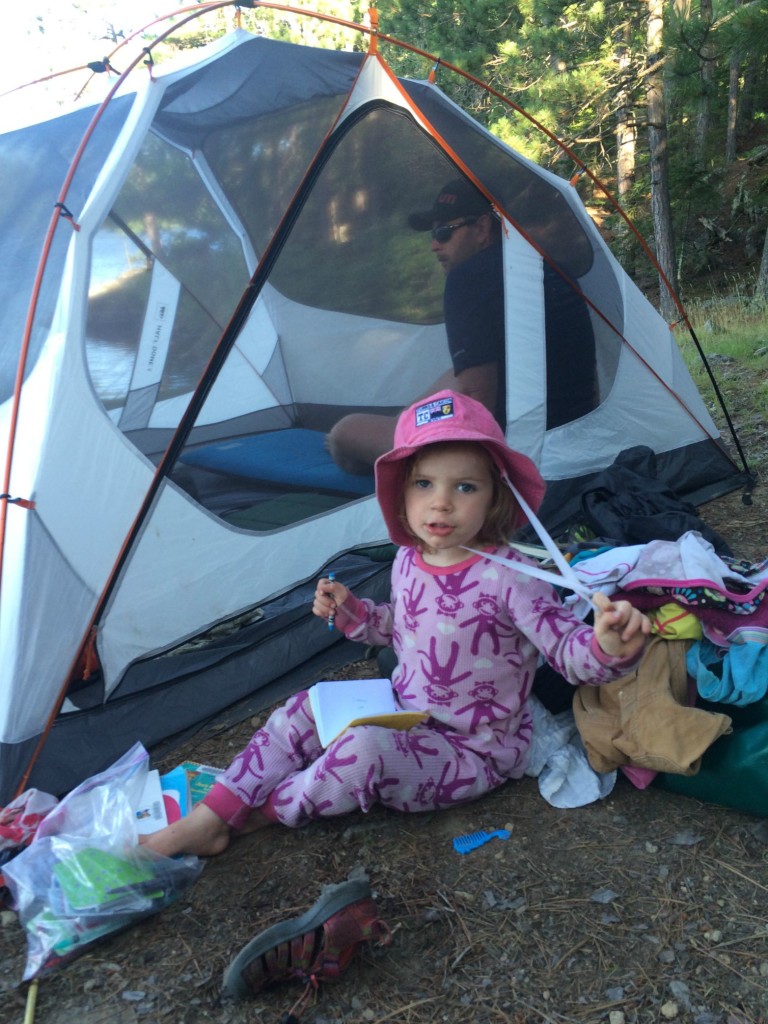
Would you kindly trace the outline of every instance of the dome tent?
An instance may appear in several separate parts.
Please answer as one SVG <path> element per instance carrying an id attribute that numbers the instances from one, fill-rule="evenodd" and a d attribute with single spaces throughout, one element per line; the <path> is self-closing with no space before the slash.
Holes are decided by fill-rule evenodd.
<path id="1" fill-rule="evenodd" d="M 628 446 L 646 445 L 656 453 L 658 475 L 690 502 L 704 501 L 742 483 L 666 325 L 610 254 L 571 184 L 511 151 L 428 81 L 397 79 L 374 44 L 367 53 L 329 51 L 270 40 L 238 29 L 176 66 L 157 68 L 135 93 L 118 89 L 99 107 L 85 108 L 0 135 L 0 165 L 8 185 L 0 203 L 3 257 L 0 428 L 7 452 L 0 586 L 0 802 L 27 784 L 59 794 L 112 761 L 138 739 L 150 746 L 255 692 L 335 641 L 309 613 L 315 577 L 331 568 L 362 595 L 385 591 L 389 566 L 375 556 L 387 539 L 370 478 L 343 473 L 325 454 L 323 435 L 343 414 L 356 411 L 394 413 L 419 395 L 450 363 L 442 318 L 442 276 L 421 236 L 408 228 L 408 213 L 429 204 L 441 183 L 464 173 L 490 198 L 502 220 L 507 332 L 506 391 L 507 437 L 536 462 L 550 487 L 542 518 L 553 529 L 561 525 L 586 484 Z M 589 305 L 595 349 L 566 353 L 574 380 L 584 360 L 597 386 L 588 414 L 551 416 L 554 390 L 548 387 L 543 276 L 553 263 Z"/>

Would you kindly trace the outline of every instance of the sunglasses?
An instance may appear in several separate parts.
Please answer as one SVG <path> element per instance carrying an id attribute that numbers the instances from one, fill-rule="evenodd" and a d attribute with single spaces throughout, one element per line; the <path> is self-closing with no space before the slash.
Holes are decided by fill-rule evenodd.
<path id="1" fill-rule="evenodd" d="M 449 241 L 455 231 L 462 227 L 476 224 L 477 218 L 471 218 L 452 224 L 446 224 L 436 227 L 431 230 L 431 236 L 434 241 L 443 244 Z"/>

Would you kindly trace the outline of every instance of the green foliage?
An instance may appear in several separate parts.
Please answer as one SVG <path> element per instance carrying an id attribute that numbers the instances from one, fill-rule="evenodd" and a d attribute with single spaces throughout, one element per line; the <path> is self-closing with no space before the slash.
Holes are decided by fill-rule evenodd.
<path id="1" fill-rule="evenodd" d="M 640 0 L 576 3 L 559 0 L 516 0 L 500 10 L 496 3 L 472 4 L 451 0 L 432 0 L 428 5 L 411 0 L 384 0 L 381 7 L 383 31 L 410 40 L 471 72 L 482 63 L 485 80 L 568 146 L 610 189 L 615 183 L 618 112 L 626 109 L 638 130 L 634 181 L 622 201 L 645 237 L 654 235 L 650 209 L 650 174 L 645 101 L 646 40 L 648 5 Z M 709 237 L 701 224 L 715 224 L 715 232 L 728 230 L 721 194 L 731 61 L 734 54 L 744 70 L 749 60 L 755 62 L 752 125 L 764 125 L 768 106 L 768 77 L 764 55 L 768 52 L 768 4 L 763 0 L 742 4 L 734 0 L 716 1 L 712 26 L 702 19 L 699 4 L 665 4 L 665 47 L 662 57 L 666 94 L 671 207 L 681 275 L 706 269 L 710 262 Z M 530 158 L 569 177 L 573 167 L 558 145 L 515 111 L 497 102 L 482 103 L 443 73 L 438 76 L 439 85 L 505 141 Z M 699 141 L 698 120 L 704 98 L 709 102 L 710 124 L 709 134 Z M 710 82 L 702 72 L 702 54 L 706 50 L 714 72 Z M 630 257 L 636 247 L 628 234 L 618 238 Z M 754 215 L 768 221 L 768 210 Z M 594 198 L 599 207 L 605 201 L 598 193 Z"/>
<path id="2" fill-rule="evenodd" d="M 459 68 L 464 76 L 437 65 L 436 83 L 455 101 L 521 153 L 569 178 L 574 164 L 552 137 L 539 131 L 531 121 L 478 84 L 478 79 L 523 109 L 557 139 L 614 192 L 617 186 L 617 130 L 622 116 L 637 129 L 634 180 L 623 184 L 622 202 L 646 238 L 652 236 L 646 91 L 648 0 L 378 0 L 380 33 L 422 50 L 427 56 L 381 41 L 382 54 L 398 75 L 426 79 L 436 58 Z M 720 193 L 729 170 L 725 162 L 726 129 L 733 68 L 739 75 L 737 161 L 750 154 L 750 166 L 766 166 L 762 150 L 768 137 L 768 0 L 714 0 L 711 25 L 698 3 L 666 3 L 662 61 L 668 124 L 669 186 L 678 265 L 682 279 L 711 266 L 711 235 L 722 231 L 740 245 L 766 228 L 768 201 L 753 182 L 743 188 L 735 211 L 733 197 L 723 204 Z M 295 0 L 289 5 L 302 13 L 266 8 L 207 11 L 178 30 L 152 54 L 157 63 L 176 50 L 199 47 L 239 23 L 250 31 L 308 45 L 360 50 L 369 47 L 367 34 L 309 14 L 313 11 L 356 24 L 364 23 L 369 0 Z M 602 194 L 584 182 L 581 193 L 604 214 L 611 212 Z M 616 240 L 631 259 L 636 246 L 623 231 Z M 125 34 L 126 27 L 116 23 L 109 28 L 115 39 Z M 701 135 L 702 114 L 709 115 L 707 134 Z M 175 14 L 177 23 L 189 15 Z M 738 216 L 744 222 L 734 231 Z"/>
<path id="3" fill-rule="evenodd" d="M 756 446 L 765 443 L 761 435 L 768 413 L 768 305 L 753 299 L 754 285 L 752 278 L 735 277 L 729 281 L 726 295 L 712 293 L 691 299 L 687 303 L 687 312 L 698 342 L 712 368 L 728 408 L 739 416 L 742 440 L 747 446 L 752 439 Z M 711 383 L 690 332 L 681 326 L 676 331 L 676 339 L 694 380 L 703 394 L 711 393 Z M 713 402 L 712 411 L 719 428 L 725 432 L 725 424 L 719 408 Z"/>

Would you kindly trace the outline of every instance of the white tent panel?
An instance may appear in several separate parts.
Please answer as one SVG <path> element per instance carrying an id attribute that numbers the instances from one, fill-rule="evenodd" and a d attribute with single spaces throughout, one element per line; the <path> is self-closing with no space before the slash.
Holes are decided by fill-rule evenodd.
<path id="1" fill-rule="evenodd" d="M 426 381 L 434 379 L 450 366 L 444 325 L 417 325 L 352 316 L 300 305 L 271 290 L 266 297 L 272 320 L 278 327 L 282 357 L 291 382 L 294 400 L 347 404 L 395 405 L 410 401 Z M 318 381 L 322 381 L 322 394 L 318 394 Z M 369 372 L 372 365 L 376 367 L 377 373 Z"/>
<path id="2" fill-rule="evenodd" d="M 33 498 L 37 507 L 29 511 L 13 506 L 9 511 L 5 553 L 3 599 L 0 608 L 1 685 L 8 693 L 20 688 L 26 699 L 1 702 L 0 721 L 4 738 L 18 740 L 34 734 L 43 725 L 50 709 L 50 699 L 35 699 L 58 692 L 79 646 L 86 624 L 151 477 L 149 470 L 92 400 L 91 393 L 82 376 L 82 361 L 76 347 L 67 347 L 65 335 L 52 334 L 27 381 L 20 409 L 12 479 L 15 495 Z M 110 507 L 119 494 L 120 509 Z M 89 446 L 79 444 L 83 436 L 89 437 Z M 55 645 L 44 638 L 57 637 Z M 40 412 L 51 409 L 47 418 Z"/>
<path id="3" fill-rule="evenodd" d="M 361 106 L 374 100 L 384 100 L 399 106 L 404 106 L 403 95 L 384 66 L 378 59 L 369 57 L 363 64 L 353 89 L 346 102 L 341 120 L 346 119 L 357 111 Z"/>
<path id="4" fill-rule="evenodd" d="M 506 377 L 507 399 L 507 438 L 510 444 L 538 463 L 545 431 L 546 415 L 546 353 L 540 342 L 544 329 L 543 259 L 518 232 L 505 226 L 503 242 L 505 293 L 505 312 L 507 328 Z"/>
<path id="5" fill-rule="evenodd" d="M 549 480 L 565 480 L 573 475 L 572 443 L 579 446 L 579 468 L 582 473 L 598 472 L 613 461 L 622 450 L 635 445 L 646 445 L 657 452 L 665 452 L 677 447 L 676 441 L 684 436 L 688 444 L 701 441 L 705 436 L 692 417 L 660 384 L 635 355 L 625 347 L 621 353 L 618 370 L 610 394 L 599 407 L 581 419 L 547 432 L 540 462 L 541 473 Z"/>
<path id="6" fill-rule="evenodd" d="M 382 542 L 387 540 L 378 505 L 372 497 L 335 509 L 333 515 L 321 516 L 268 535 L 255 535 L 229 528 L 203 511 L 171 484 L 166 484 L 161 493 L 102 624 L 99 639 L 99 651 L 109 691 L 117 683 L 125 668 L 134 660 L 174 644 L 208 626 L 253 606 L 266 595 L 274 595 L 310 577 L 339 552 L 375 538 Z"/>
<path id="7" fill-rule="evenodd" d="M 207 397 L 197 421 L 199 425 L 207 425 L 261 409 L 270 408 L 286 400 L 285 396 L 276 396 L 262 378 L 277 348 L 278 337 L 261 296 L 249 317 L 233 348 L 233 355 L 227 361 Z M 191 391 L 156 404 L 149 425 L 153 428 L 176 428 L 192 397 Z"/>

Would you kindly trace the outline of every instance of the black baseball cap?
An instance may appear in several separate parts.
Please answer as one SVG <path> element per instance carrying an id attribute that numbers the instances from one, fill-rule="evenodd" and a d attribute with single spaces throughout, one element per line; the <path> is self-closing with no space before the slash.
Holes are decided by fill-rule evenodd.
<path id="1" fill-rule="evenodd" d="M 464 217 L 475 217 L 491 213 L 492 209 L 490 202 L 479 190 L 466 179 L 456 179 L 443 186 L 430 209 L 411 213 L 408 218 L 410 226 L 416 231 L 426 231 L 431 229 L 435 223 L 444 222 Z"/>

